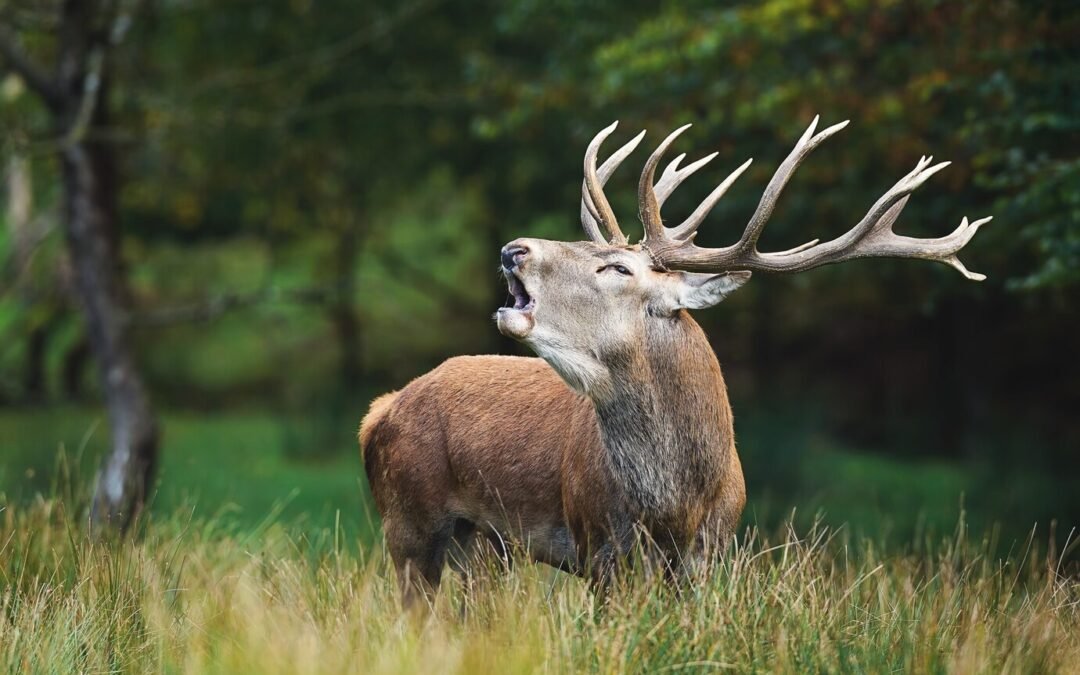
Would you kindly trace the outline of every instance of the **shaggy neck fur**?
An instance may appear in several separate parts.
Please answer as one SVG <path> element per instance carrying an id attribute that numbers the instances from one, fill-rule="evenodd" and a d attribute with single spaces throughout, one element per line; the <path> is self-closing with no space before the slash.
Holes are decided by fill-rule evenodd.
<path id="1" fill-rule="evenodd" d="M 601 356 L 610 373 L 611 393 L 601 399 L 594 398 L 613 481 L 623 489 L 629 506 L 643 521 L 682 519 L 685 511 L 711 499 L 725 471 L 733 444 L 731 412 L 720 367 L 703 331 L 684 310 L 669 319 L 650 322 L 641 348 Z"/>

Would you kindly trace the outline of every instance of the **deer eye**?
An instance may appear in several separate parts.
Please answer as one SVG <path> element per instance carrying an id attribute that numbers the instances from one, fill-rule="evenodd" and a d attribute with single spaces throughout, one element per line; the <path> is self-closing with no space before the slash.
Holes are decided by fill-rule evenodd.
<path id="1" fill-rule="evenodd" d="M 597 271 L 599 273 L 609 269 L 613 270 L 624 276 L 633 276 L 633 273 L 626 267 L 620 264 L 611 264 L 600 267 Z"/>

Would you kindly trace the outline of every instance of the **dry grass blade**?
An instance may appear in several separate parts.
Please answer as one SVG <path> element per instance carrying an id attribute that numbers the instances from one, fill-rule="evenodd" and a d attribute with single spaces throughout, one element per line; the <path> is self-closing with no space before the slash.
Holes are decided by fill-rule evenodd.
<path id="1" fill-rule="evenodd" d="M 675 672 L 731 669 L 743 672 L 924 671 L 1067 672 L 1080 662 L 1080 584 L 1062 568 L 1058 558 L 1040 557 L 1034 542 L 1009 564 L 989 560 L 984 551 L 953 537 L 935 552 L 883 555 L 867 542 L 853 547 L 822 526 L 799 535 L 789 527 L 778 544 L 752 528 L 714 569 L 690 578 L 681 589 L 643 580 L 620 585 L 602 608 L 582 582 L 536 565 L 505 566 L 502 560 L 487 560 L 467 578 L 451 577 L 428 616 L 402 616 L 391 569 L 381 551 L 358 558 L 344 551 L 330 530 L 322 543 L 292 537 L 280 525 L 266 524 L 258 537 L 236 537 L 212 523 L 193 523 L 187 513 L 147 525 L 141 544 L 102 544 L 71 528 L 56 502 L 43 501 L 26 508 L 8 507 L 0 516 L 0 541 L 6 542 L 0 576 L 8 581 L 0 595 L 0 668 L 12 672 L 259 672 L 263 673 L 412 672 Z"/>

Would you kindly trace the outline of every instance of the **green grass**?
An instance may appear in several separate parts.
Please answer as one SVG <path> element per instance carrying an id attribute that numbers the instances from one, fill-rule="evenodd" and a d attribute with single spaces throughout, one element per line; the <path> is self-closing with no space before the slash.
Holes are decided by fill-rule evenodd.
<path id="1" fill-rule="evenodd" d="M 843 526 L 884 548 L 904 547 L 928 537 L 935 538 L 951 533 L 963 509 L 975 533 L 996 529 L 997 553 L 1004 554 L 1027 538 L 1035 526 L 1037 537 L 1045 539 L 1056 517 L 1059 540 L 1080 522 L 1080 495 L 1067 480 L 1015 470 L 991 472 L 979 467 L 926 459 L 906 461 L 853 451 L 815 433 L 806 421 L 790 415 L 743 415 L 737 424 L 749 495 L 744 521 L 772 532 L 793 517 L 795 525 L 804 529 L 819 519 L 832 528 Z M 150 515 L 167 516 L 183 510 L 239 531 L 255 527 L 269 516 L 300 531 L 340 527 L 350 546 L 368 547 L 378 539 L 377 517 L 370 502 L 354 434 L 364 406 L 342 406 L 319 415 L 276 415 L 265 411 L 229 412 L 222 414 L 166 413 L 162 462 Z M 56 494 L 57 456 L 61 449 L 73 463 L 85 489 L 109 438 L 100 413 L 86 408 L 0 410 L 0 499 L 23 504 L 39 494 Z"/>
<path id="2" fill-rule="evenodd" d="M 90 411 L 74 409 L 0 412 L 0 672 L 324 673 L 343 672 L 792 672 L 1080 672 L 1080 583 L 1044 533 L 1012 539 L 981 524 L 968 534 L 961 505 L 978 506 L 980 523 L 1007 521 L 1005 510 L 1053 484 L 1011 475 L 1012 491 L 998 490 L 980 472 L 944 462 L 904 462 L 849 452 L 802 430 L 762 433 L 750 419 L 741 438 L 751 497 L 742 542 L 717 566 L 679 591 L 639 578 L 617 589 L 603 609 L 582 582 L 537 565 L 517 564 L 508 575 L 489 565 L 467 581 L 450 574 L 431 614 L 404 617 L 370 507 L 350 421 L 248 413 L 167 415 L 159 489 L 134 541 L 111 542 L 91 537 L 83 528 L 89 478 L 107 438 Z M 1029 532 L 1028 511 L 1010 515 Z"/>
<path id="3" fill-rule="evenodd" d="M 163 516 L 185 511 L 202 518 L 214 517 L 219 526 L 241 531 L 253 528 L 270 516 L 295 528 L 314 531 L 339 524 L 351 545 L 369 546 L 377 537 L 377 517 L 371 512 L 355 438 L 356 421 L 342 423 L 339 435 L 320 441 L 333 445 L 331 451 L 307 454 L 294 451 L 296 428 L 310 429 L 308 443 L 320 436 L 309 420 L 254 413 L 232 413 L 225 415 L 170 414 L 164 419 L 164 445 L 156 488 L 151 505 L 151 516 Z M 56 409 L 0 412 L 0 500 L 23 504 L 40 494 L 51 495 L 56 491 L 58 453 L 62 451 L 74 465 L 79 489 L 86 489 L 108 440 L 105 422 L 86 409 Z"/>
<path id="4" fill-rule="evenodd" d="M 916 553 L 882 554 L 873 544 L 818 529 L 764 540 L 752 529 L 723 562 L 677 589 L 639 577 L 616 588 L 602 608 L 583 582 L 537 565 L 518 564 L 508 574 L 489 564 L 466 581 L 449 574 L 431 612 L 401 614 L 392 573 L 380 548 L 362 557 L 342 547 L 340 533 L 330 529 L 297 537 L 273 522 L 250 534 L 233 533 L 183 512 L 151 521 L 137 542 L 97 541 L 73 524 L 62 503 L 43 500 L 24 507 L 9 506 L 0 516 L 0 671 L 26 673 L 125 672 L 212 673 L 343 673 L 710 672 L 1076 672 L 1080 661 L 1080 584 L 1032 547 L 1014 558 L 999 562 L 961 533 Z"/>

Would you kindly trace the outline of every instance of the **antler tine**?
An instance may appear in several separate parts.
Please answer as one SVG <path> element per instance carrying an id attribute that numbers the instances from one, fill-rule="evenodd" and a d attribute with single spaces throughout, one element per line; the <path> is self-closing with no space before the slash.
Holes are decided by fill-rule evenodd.
<path id="1" fill-rule="evenodd" d="M 752 161 L 752 158 L 730 174 L 695 210 L 687 220 L 673 228 L 664 227 L 664 237 L 676 239 L 685 239 L 695 231 L 703 220 L 736 179 L 746 170 Z M 719 152 L 714 152 L 680 169 L 679 164 L 686 157 L 685 153 L 678 155 L 665 169 L 660 179 L 654 187 L 658 210 L 662 207 L 665 201 L 683 181 L 703 166 L 718 156 Z"/>
<path id="2" fill-rule="evenodd" d="M 667 167 L 656 189 L 650 191 L 646 181 L 650 182 L 659 156 L 686 127 L 682 127 L 667 138 L 649 159 L 639 183 L 639 207 L 646 232 L 645 241 L 665 239 L 679 241 L 690 240 L 703 220 L 734 182 L 749 166 L 753 159 L 748 160 L 729 175 L 695 210 L 684 222 L 673 228 L 664 228 L 659 215 L 659 207 L 673 189 L 689 175 L 691 169 L 695 170 L 714 157 L 715 153 L 681 170 L 676 167 L 684 155 L 678 158 Z M 777 170 L 767 187 L 760 202 L 738 243 L 726 250 L 733 256 L 739 251 L 754 248 L 764 226 L 775 208 L 775 203 L 791 175 L 806 156 L 822 142 L 846 126 L 846 121 L 828 128 L 814 135 L 820 117 L 816 116 L 801 137 L 793 150 Z"/>
<path id="3" fill-rule="evenodd" d="M 951 162 L 942 162 L 931 166 L 932 157 L 922 157 L 913 171 L 901 179 L 876 202 L 860 222 L 848 232 L 830 241 L 792 255 L 786 254 L 760 254 L 762 259 L 773 265 L 780 265 L 783 269 L 776 270 L 795 272 L 825 264 L 829 264 L 857 258 L 874 257 L 914 258 L 940 262 L 955 268 L 969 280 L 980 281 L 986 279 L 985 275 L 968 271 L 956 255 L 974 236 L 980 227 L 993 219 L 989 216 L 970 223 L 965 216 L 957 228 L 949 235 L 937 238 L 916 238 L 896 234 L 892 228 L 913 192 L 934 174 L 948 166 Z"/>
<path id="4" fill-rule="evenodd" d="M 834 125 L 814 135 L 820 116 L 816 114 L 813 120 L 788 156 L 776 171 L 766 187 L 762 197 L 741 238 L 738 245 L 744 248 L 754 248 L 765 225 L 775 209 L 776 203 L 781 193 L 794 172 L 806 157 L 824 141 L 847 126 L 849 119 Z"/>
<path id="5" fill-rule="evenodd" d="M 678 166 L 685 157 L 686 153 L 680 154 L 667 166 L 654 187 L 658 208 L 662 208 L 663 204 L 673 191 L 685 180 L 696 171 L 716 157 L 720 153 L 714 152 L 680 169 Z"/>
<path id="6" fill-rule="evenodd" d="M 596 165 L 596 161 L 600 146 L 619 124 L 617 120 L 596 135 L 589 145 L 584 160 L 584 173 L 582 223 L 587 235 L 597 243 L 627 244 L 626 237 L 619 228 L 613 211 L 603 191 L 603 186 L 607 179 L 600 178 Z M 640 142 L 641 134 L 621 149 L 607 161 L 617 158 L 607 173 L 607 178 L 624 158 Z M 601 234 L 597 225 L 602 226 L 609 236 L 605 239 Z M 590 216 L 596 222 L 590 223 L 586 215 Z"/>
<path id="7" fill-rule="evenodd" d="M 872 232 L 890 231 L 907 202 L 908 196 L 934 174 L 946 168 L 951 162 L 943 162 L 930 166 L 933 158 L 924 156 L 919 161 L 914 169 L 900 180 L 881 197 L 877 201 L 855 227 L 834 241 L 841 247 L 849 246 L 864 238 Z"/>
<path id="8" fill-rule="evenodd" d="M 656 167 L 667 149 L 675 139 L 692 125 L 686 124 L 669 134 L 659 145 L 649 157 L 643 169 L 638 186 L 639 217 L 644 227 L 645 233 L 644 241 L 664 239 L 664 228 L 659 208 L 660 204 L 655 191 L 653 181 Z"/>
<path id="9" fill-rule="evenodd" d="M 582 187 L 581 218 L 582 225 L 589 239 L 597 243 L 607 243 L 608 239 L 599 229 L 600 218 L 588 190 L 587 181 L 583 181 Z M 597 177 L 601 189 L 605 186 L 610 177 L 626 158 L 636 149 L 646 132 L 644 130 L 616 151 L 602 164 L 597 172 Z"/>
<path id="10" fill-rule="evenodd" d="M 990 221 L 988 217 L 970 223 L 965 217 L 954 232 L 944 237 L 923 239 L 897 235 L 892 228 L 912 193 L 934 174 L 948 166 L 949 162 L 934 164 L 929 156 L 921 158 L 915 168 L 878 199 L 863 218 L 848 232 L 824 243 L 814 240 L 790 250 L 763 254 L 756 249 L 757 241 L 779 194 L 794 170 L 811 150 L 847 123 L 838 124 L 814 135 L 817 117 L 769 183 L 756 211 L 738 243 L 725 248 L 701 248 L 692 243 L 692 230 L 682 239 L 650 240 L 644 244 L 659 263 L 677 268 L 715 271 L 737 269 L 784 273 L 792 273 L 853 259 L 875 257 L 914 258 L 939 262 L 952 266 L 970 280 L 983 280 L 986 276 L 967 270 L 956 255 L 972 238 L 980 227 Z"/>
<path id="11" fill-rule="evenodd" d="M 752 163 L 752 157 L 736 169 L 707 196 L 689 217 L 681 224 L 673 228 L 666 228 L 666 234 L 669 239 L 684 240 L 692 236 L 715 205 L 724 195 L 730 187 Z"/>

